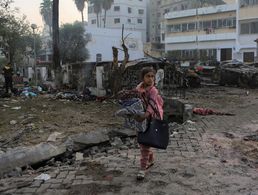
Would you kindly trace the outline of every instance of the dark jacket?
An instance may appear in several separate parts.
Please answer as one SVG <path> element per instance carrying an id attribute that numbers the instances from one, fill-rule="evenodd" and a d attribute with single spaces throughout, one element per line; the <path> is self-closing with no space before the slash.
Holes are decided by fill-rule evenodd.
<path id="1" fill-rule="evenodd" d="M 5 78 L 12 78 L 13 74 L 13 69 L 11 67 L 9 68 L 5 66 L 3 69 L 3 74 Z"/>

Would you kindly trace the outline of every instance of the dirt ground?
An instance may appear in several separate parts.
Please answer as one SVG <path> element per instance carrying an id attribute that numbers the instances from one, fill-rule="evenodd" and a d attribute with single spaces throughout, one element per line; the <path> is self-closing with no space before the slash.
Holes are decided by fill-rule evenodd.
<path id="1" fill-rule="evenodd" d="M 62 133 L 61 137 L 65 138 L 69 135 L 81 132 L 93 130 L 99 128 L 113 128 L 122 127 L 122 120 L 113 116 L 114 112 L 120 107 L 112 101 L 97 102 L 95 101 L 84 102 L 74 101 L 55 99 L 51 96 L 47 95 L 43 95 L 33 98 L 28 98 L 24 99 L 19 97 L 13 97 L 9 99 L 0 99 L 0 108 L 1 112 L 0 119 L 0 145 L 2 148 L 32 145 L 48 140 L 47 139 L 51 133 L 56 132 Z M 206 88 L 192 89 L 187 90 L 186 100 L 195 107 L 211 108 L 219 111 L 235 113 L 241 112 L 241 107 L 250 106 L 250 109 L 257 109 L 251 106 L 258 100 L 258 90 L 255 90 L 224 87 L 216 87 Z"/>
<path id="2" fill-rule="evenodd" d="M 47 140 L 48 137 L 51 133 L 56 132 L 62 133 L 62 137 L 64 138 L 71 134 L 75 134 L 79 132 L 90 131 L 97 128 L 120 127 L 122 123 L 118 118 L 113 117 L 113 113 L 117 110 L 118 106 L 111 101 L 98 102 L 94 101 L 88 102 L 82 102 L 63 100 L 56 100 L 45 95 L 44 95 L 31 99 L 29 98 L 25 99 L 12 97 L 11 99 L 0 99 L 0 108 L 1 112 L 0 119 L 0 146 L 11 147 L 22 145 L 33 145 Z"/>

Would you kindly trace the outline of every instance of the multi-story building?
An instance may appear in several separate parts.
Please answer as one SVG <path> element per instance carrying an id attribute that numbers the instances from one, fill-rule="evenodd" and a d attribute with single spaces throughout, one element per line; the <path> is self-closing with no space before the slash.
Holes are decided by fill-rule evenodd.
<path id="1" fill-rule="evenodd" d="M 187 10 L 170 12 L 165 15 L 165 33 L 164 37 L 165 51 L 171 56 L 182 59 L 191 59 L 195 58 L 202 59 L 216 59 L 220 61 L 235 59 L 243 61 L 254 61 L 254 57 L 256 54 L 256 44 L 254 41 L 258 36 L 258 15 L 257 11 L 258 5 L 258 0 L 241 0 L 235 4 L 230 4 Z"/>
<path id="2" fill-rule="evenodd" d="M 140 31 L 142 34 L 143 42 L 146 42 L 147 36 L 147 1 L 149 0 L 126 0 L 128 1 L 120 0 L 114 0 L 114 2 L 109 10 L 107 10 L 105 15 L 105 11 L 103 10 L 99 13 L 94 13 L 94 8 L 93 4 L 89 4 L 88 9 L 88 24 L 89 26 L 98 27 L 104 27 L 104 22 L 105 24 L 105 28 L 123 29 L 122 28 L 122 24 L 126 30 Z"/>
<path id="3" fill-rule="evenodd" d="M 165 26 L 164 24 L 165 20 L 164 18 L 165 14 L 170 12 L 189 9 L 195 7 L 196 5 L 195 1 L 191 0 L 150 0 L 150 5 L 148 17 L 149 19 L 149 31 L 148 29 L 149 35 L 149 44 L 148 48 L 149 52 L 153 55 L 159 56 L 163 55 L 165 50 L 164 48 L 164 44 L 162 44 L 162 39 L 164 42 L 165 34 Z"/>
<path id="4" fill-rule="evenodd" d="M 239 59 L 243 59 L 243 61 L 253 61 L 256 55 L 257 57 L 258 55 L 257 46 L 255 42 L 253 41 L 257 40 L 258 36 L 258 11 L 257 13 L 258 7 L 258 0 L 239 0 L 239 5 L 237 10 L 238 20 L 238 25 L 239 25 L 236 43 L 236 58 Z M 258 58 L 257 61 L 258 63 Z"/>

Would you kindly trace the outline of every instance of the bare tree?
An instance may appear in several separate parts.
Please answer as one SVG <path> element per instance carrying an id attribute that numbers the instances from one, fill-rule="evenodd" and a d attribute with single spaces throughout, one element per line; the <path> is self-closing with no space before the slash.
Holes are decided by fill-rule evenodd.
<path id="1" fill-rule="evenodd" d="M 121 45 L 123 49 L 122 50 L 124 53 L 124 58 L 120 66 L 118 64 L 118 48 L 114 47 L 112 47 L 113 55 L 113 61 L 111 71 L 111 81 L 111 88 L 113 95 L 115 95 L 121 90 L 122 86 L 122 79 L 125 69 L 127 62 L 128 64 L 129 58 L 129 54 L 128 49 L 125 43 L 126 38 L 130 35 L 128 34 L 125 38 L 124 35 L 124 24 L 122 27 L 122 36 L 121 41 L 122 39 L 122 45 Z"/>

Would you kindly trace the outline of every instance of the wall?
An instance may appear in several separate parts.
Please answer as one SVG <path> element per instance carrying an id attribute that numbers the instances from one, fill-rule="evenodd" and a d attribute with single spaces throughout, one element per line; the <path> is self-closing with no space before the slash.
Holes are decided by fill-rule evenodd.
<path id="1" fill-rule="evenodd" d="M 121 35 L 122 30 L 120 29 L 93 28 L 93 27 L 86 26 L 86 33 L 89 33 L 91 37 L 91 41 L 87 44 L 87 49 L 89 50 L 90 58 L 86 61 L 89 62 L 96 62 L 96 54 L 101 54 L 102 56 L 102 61 L 113 61 L 112 46 L 114 46 L 118 48 L 122 48 L 121 45 Z M 127 39 L 126 40 L 126 44 L 128 47 L 130 58 L 130 60 L 133 60 L 138 59 L 144 57 L 143 48 L 143 44 L 141 38 L 141 32 L 135 31 L 131 31 L 125 30 L 124 33 L 124 37 L 128 35 L 129 35 Z M 119 54 L 118 59 L 123 61 L 124 57 L 123 51 L 119 50 Z"/>

